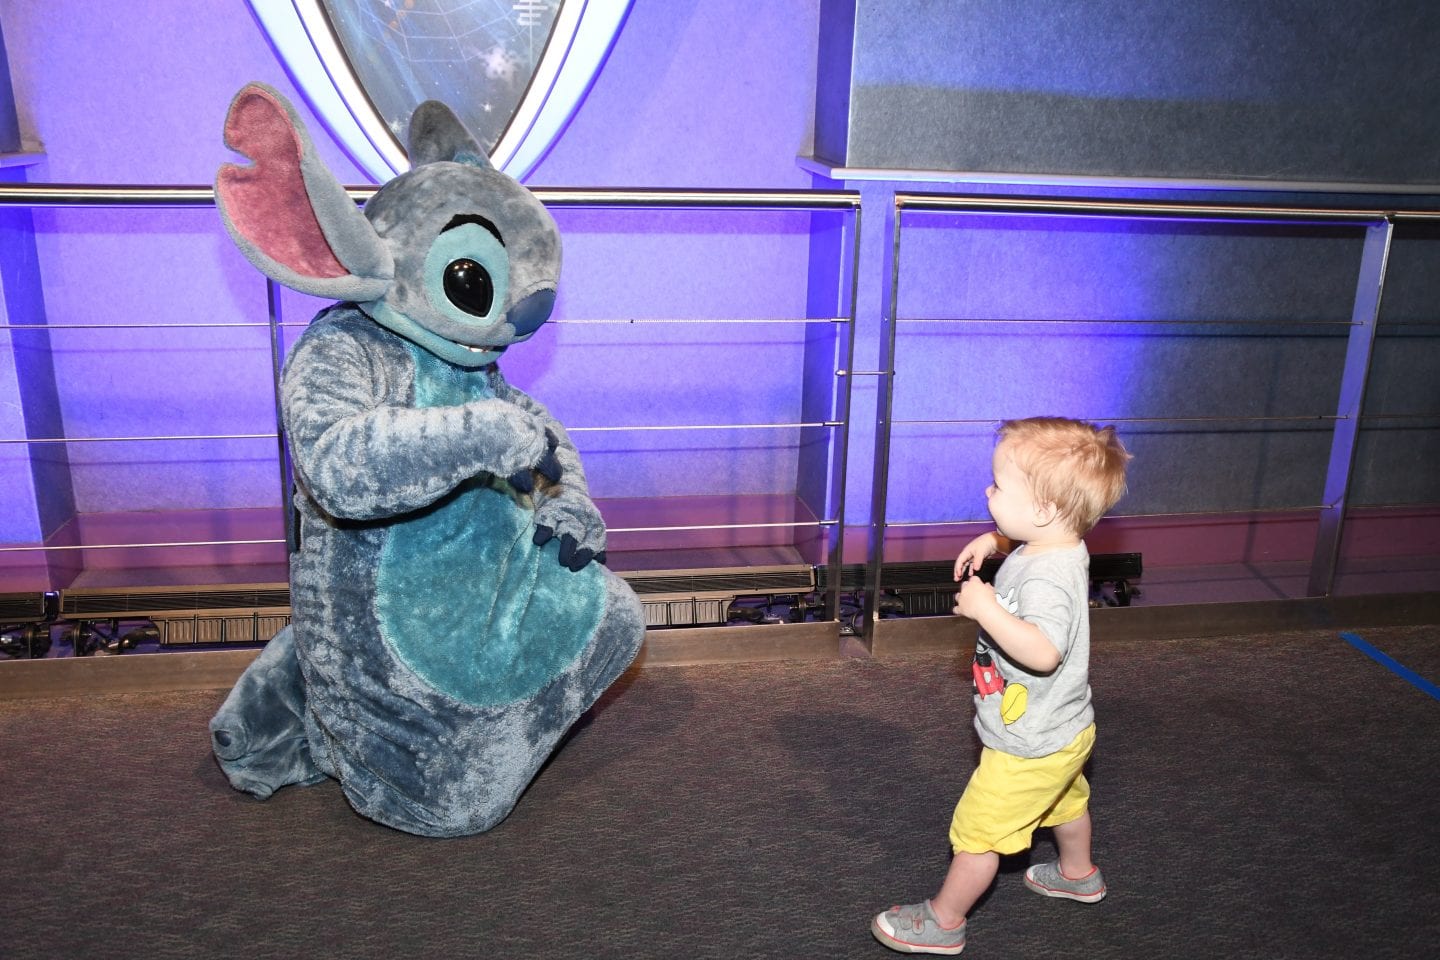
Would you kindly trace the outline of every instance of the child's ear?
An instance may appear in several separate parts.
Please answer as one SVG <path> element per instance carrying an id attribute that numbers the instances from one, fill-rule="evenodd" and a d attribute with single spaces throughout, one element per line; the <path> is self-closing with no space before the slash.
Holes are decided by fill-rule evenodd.
<path id="1" fill-rule="evenodd" d="M 1047 526 L 1056 520 L 1059 514 L 1058 508 L 1054 502 L 1045 502 L 1034 504 L 1034 519 L 1036 526 L 1041 527 Z"/>

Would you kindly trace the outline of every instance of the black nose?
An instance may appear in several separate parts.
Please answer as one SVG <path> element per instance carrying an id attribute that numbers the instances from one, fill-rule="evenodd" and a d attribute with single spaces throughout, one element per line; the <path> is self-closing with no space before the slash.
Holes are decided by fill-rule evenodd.
<path id="1" fill-rule="evenodd" d="M 537 330 L 550 316 L 555 300 L 555 292 L 551 290 L 541 290 L 527 296 L 513 307 L 506 318 L 516 330 L 519 337 L 528 336 Z"/>

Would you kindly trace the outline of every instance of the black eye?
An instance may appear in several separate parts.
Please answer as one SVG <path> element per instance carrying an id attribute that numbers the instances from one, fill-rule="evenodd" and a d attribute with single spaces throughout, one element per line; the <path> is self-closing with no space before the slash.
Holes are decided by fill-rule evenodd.
<path id="1" fill-rule="evenodd" d="M 483 318 L 489 314 L 494 299 L 494 286 L 490 275 L 482 265 L 472 259 L 462 258 L 450 262 L 445 269 L 444 280 L 444 290 L 449 300 L 463 311 Z"/>

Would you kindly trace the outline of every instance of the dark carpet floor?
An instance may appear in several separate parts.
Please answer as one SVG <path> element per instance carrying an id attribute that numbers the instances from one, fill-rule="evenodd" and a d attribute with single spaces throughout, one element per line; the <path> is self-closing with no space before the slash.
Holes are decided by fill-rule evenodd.
<path id="1" fill-rule="evenodd" d="M 532 958 L 893 957 L 867 931 L 874 911 L 931 895 L 946 869 L 948 816 L 975 760 L 967 668 L 957 656 L 652 669 L 625 678 L 580 725 L 505 822 L 486 835 L 452 840 L 421 840 L 354 816 L 334 784 L 289 789 L 261 804 L 231 790 L 209 756 L 205 724 L 221 693 L 0 702 L 0 879 L 0 958 Z M 1198 641 L 1097 643 L 1092 666 L 1100 734 L 1092 769 L 1095 852 L 1111 886 L 1107 900 L 1091 906 L 1033 896 L 1020 883 L 1027 857 L 1006 859 L 996 886 L 972 915 L 968 958 L 1415 958 L 1435 956 L 1440 937 L 1440 702 L 1328 632 Z M 1364 638 L 1422 676 L 1440 681 L 1440 627 L 1362 630 Z M 1054 845 L 1043 834 L 1033 856 L 1049 859 Z"/>

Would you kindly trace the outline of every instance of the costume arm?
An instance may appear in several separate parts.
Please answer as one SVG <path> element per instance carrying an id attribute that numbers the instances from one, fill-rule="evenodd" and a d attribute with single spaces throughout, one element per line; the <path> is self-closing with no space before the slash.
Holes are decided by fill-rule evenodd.
<path id="1" fill-rule="evenodd" d="M 479 400 L 455 406 L 416 408 L 408 405 L 408 366 L 389 362 L 382 350 L 371 348 L 346 331 L 331 329 L 302 338 L 288 361 L 282 387 L 284 419 L 297 476 L 321 508 L 337 518 L 376 519 L 412 511 L 431 503 L 482 471 L 502 476 L 534 466 L 549 449 L 542 420 L 499 399 Z"/>
<path id="2" fill-rule="evenodd" d="M 492 385 L 498 397 L 518 407 L 538 419 L 554 434 L 558 441 L 553 453 L 561 469 L 561 485 L 575 488 L 588 497 L 588 485 L 578 451 L 563 425 L 551 415 L 545 405 L 507 382 L 497 367 L 492 374 Z M 543 501 L 547 495 L 543 486 L 536 493 L 537 502 Z M 552 485 L 549 489 L 552 496 L 555 489 Z"/>
<path id="3" fill-rule="evenodd" d="M 554 538 L 559 540 L 560 563 L 577 572 L 593 559 L 603 563 L 606 557 L 607 533 L 603 518 L 590 496 L 578 451 L 562 425 L 550 415 L 544 405 L 507 383 L 497 368 L 492 376 L 492 385 L 497 395 L 537 418 L 556 440 L 554 458 L 560 467 L 558 483 L 538 483 L 534 490 L 536 535 L 534 543 L 543 544 Z"/>

